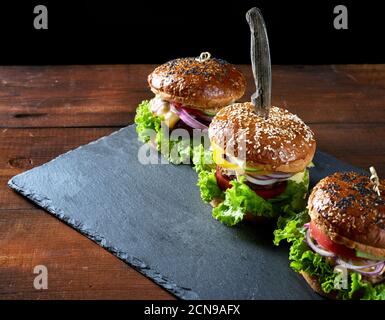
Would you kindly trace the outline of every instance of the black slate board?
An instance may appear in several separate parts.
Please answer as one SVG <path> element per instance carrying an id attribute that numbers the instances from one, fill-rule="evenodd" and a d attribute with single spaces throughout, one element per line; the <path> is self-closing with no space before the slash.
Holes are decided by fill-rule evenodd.
<path id="1" fill-rule="evenodd" d="M 185 299 L 320 299 L 299 276 L 289 268 L 287 246 L 276 247 L 272 245 L 272 227 L 243 225 L 229 228 L 211 218 L 211 207 L 201 201 L 196 183 L 196 173 L 187 165 L 141 165 L 138 160 L 138 148 L 142 145 L 137 139 L 134 126 L 129 126 L 89 144 L 62 155 L 48 163 L 13 177 L 8 185 L 102 246 L 178 297 Z M 356 170 L 362 171 L 321 152 L 317 152 L 314 162 L 316 166 L 311 171 L 311 184 L 334 171 Z"/>

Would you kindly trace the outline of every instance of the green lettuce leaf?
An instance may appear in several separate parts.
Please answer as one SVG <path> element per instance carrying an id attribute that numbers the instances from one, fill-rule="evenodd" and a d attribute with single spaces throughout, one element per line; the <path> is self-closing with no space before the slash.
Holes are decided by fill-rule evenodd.
<path id="1" fill-rule="evenodd" d="M 198 173 L 198 182 L 197 184 L 200 189 L 200 194 L 203 201 L 209 202 L 216 198 L 223 198 L 224 194 L 217 184 L 215 173 L 215 166 L 212 157 L 212 152 L 206 149 L 205 149 L 203 145 L 199 145 L 194 147 L 192 157 L 193 166 L 194 170 Z"/>
<path id="2" fill-rule="evenodd" d="M 297 272 L 303 271 L 317 278 L 322 289 L 326 293 L 335 293 L 339 299 L 353 299 L 358 298 L 368 300 L 385 300 L 385 283 L 373 285 L 363 280 L 361 275 L 355 272 L 349 272 L 348 285 L 346 289 L 336 289 L 335 283 L 339 282 L 341 278 L 341 273 L 334 272 L 334 269 L 325 258 L 314 252 L 308 247 L 305 241 L 305 229 L 303 225 L 310 220 L 306 210 L 298 214 L 290 214 L 280 217 L 277 222 L 277 228 L 274 232 L 274 244 L 278 245 L 282 240 L 286 240 L 290 245 L 289 255 L 290 265 L 293 270 Z"/>
<path id="3" fill-rule="evenodd" d="M 348 294 L 348 298 L 351 299 L 355 293 L 360 292 L 362 295 L 361 300 L 385 300 L 385 283 L 381 283 L 376 285 L 371 284 L 362 280 L 362 276 L 357 273 L 352 273 L 350 277 L 351 284 L 350 286 L 350 290 Z"/>
<path id="4" fill-rule="evenodd" d="M 192 141 L 180 138 L 172 139 L 166 134 L 165 130 L 168 130 L 166 126 L 161 125 L 163 117 L 154 115 L 151 111 L 149 101 L 145 100 L 137 107 L 135 119 L 136 129 L 139 139 L 145 143 L 152 141 L 156 147 L 168 161 L 174 164 L 189 163 L 192 152 Z"/>
<path id="5" fill-rule="evenodd" d="M 285 240 L 290 243 L 294 241 L 300 237 L 304 236 L 302 226 L 309 221 L 309 217 L 307 211 L 305 210 L 298 213 L 291 212 L 286 215 L 280 216 L 277 221 L 277 228 L 274 232 L 274 244 L 277 245 L 283 240 Z"/>
<path id="6" fill-rule="evenodd" d="M 232 187 L 225 191 L 225 199 L 220 205 L 213 209 L 213 217 L 229 226 L 233 226 L 241 221 L 246 213 L 251 213 L 259 216 L 274 217 L 277 213 L 273 211 L 273 207 L 271 203 L 259 196 L 248 186 L 245 183 L 245 177 L 241 177 L 237 180 L 231 181 Z"/>
<path id="7" fill-rule="evenodd" d="M 170 162 L 174 164 L 179 164 L 184 163 L 188 164 L 192 155 L 192 141 L 184 139 L 181 137 L 174 139 L 165 134 L 165 130 L 169 129 L 166 127 L 161 127 L 156 136 L 156 146 L 158 151 L 160 151 L 163 156 Z"/>
<path id="8" fill-rule="evenodd" d="M 193 150 L 192 160 L 193 164 L 193 169 L 198 173 L 202 172 L 203 171 L 212 171 L 216 167 L 213 160 L 212 156 L 212 152 L 210 150 L 203 148 L 205 147 L 201 144 L 199 145 L 194 147 Z"/>
<path id="9" fill-rule="evenodd" d="M 136 125 L 136 131 L 140 140 L 145 143 L 149 142 L 151 138 L 151 130 L 157 133 L 160 131 L 161 125 L 161 121 L 162 121 L 161 117 L 156 116 L 151 112 L 150 108 L 149 101 L 145 100 L 140 103 L 136 110 L 136 113 L 134 121 Z"/>
<path id="10" fill-rule="evenodd" d="M 215 174 L 215 165 L 212 159 L 212 152 L 208 150 L 204 150 L 203 146 L 194 147 L 193 158 L 194 169 L 198 172 L 198 185 L 200 188 L 202 200 L 209 202 L 214 198 L 222 198 L 223 202 L 213 209 L 212 213 L 214 218 L 229 226 L 235 225 L 241 221 L 246 213 L 272 218 L 276 217 L 282 214 L 297 213 L 304 209 L 306 205 L 305 199 L 308 188 L 309 180 L 308 172 L 306 170 L 299 181 L 289 180 L 285 191 L 277 197 L 266 200 L 256 194 L 245 182 L 244 176 L 231 182 L 232 186 L 224 192 L 220 190 L 217 184 Z M 209 187 L 207 185 L 209 180 Z"/>
<path id="11" fill-rule="evenodd" d="M 223 198 L 223 191 L 218 187 L 215 175 L 215 170 L 211 170 L 213 171 L 202 171 L 198 173 L 198 185 L 200 189 L 200 192 L 202 200 L 209 202 L 216 198 Z"/>
<path id="12" fill-rule="evenodd" d="M 287 186 L 284 192 L 278 196 L 270 200 L 270 201 L 276 210 L 274 211 L 281 210 L 287 214 L 295 212 L 296 213 L 302 211 L 306 206 L 306 196 L 308 191 L 309 185 L 309 171 L 305 169 L 305 171 L 296 175 L 300 176 L 299 179 L 289 179 L 287 182 Z"/>

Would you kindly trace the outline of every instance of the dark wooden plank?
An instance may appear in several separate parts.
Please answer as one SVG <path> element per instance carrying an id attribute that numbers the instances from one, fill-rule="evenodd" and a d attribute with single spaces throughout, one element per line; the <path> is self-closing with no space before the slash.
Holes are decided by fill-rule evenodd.
<path id="1" fill-rule="evenodd" d="M 313 124 L 311 127 L 315 133 L 317 141 L 317 148 L 334 156 L 339 159 L 354 165 L 368 170 L 369 166 L 374 166 L 381 178 L 385 178 L 385 138 L 385 126 L 378 124 Z"/>
<path id="2" fill-rule="evenodd" d="M 334 156 L 339 159 L 354 165 L 368 170 L 370 166 L 374 166 L 381 178 L 385 178 L 385 140 L 381 137 L 385 137 L 385 126 L 380 124 L 373 124 L 369 125 L 365 124 L 313 124 L 311 127 L 315 133 L 317 141 L 317 148 Z"/>
<path id="3" fill-rule="evenodd" d="M 34 208 L 33 204 L 25 200 L 6 186 L 7 181 L 14 175 L 44 163 L 65 152 L 103 136 L 113 132 L 116 128 L 36 128 L 32 129 L 0 129 L 0 209 L 23 209 Z M 385 126 L 380 125 L 352 124 L 314 124 L 310 126 L 315 132 L 319 149 L 334 155 L 340 159 L 364 168 L 374 165 L 381 176 L 385 176 L 385 164 L 383 160 L 385 156 L 385 140 L 380 137 L 385 137 Z"/>
<path id="4" fill-rule="evenodd" d="M 281 66 L 273 67 L 273 104 L 284 107 L 297 114 L 305 121 L 310 124 L 317 123 L 380 123 L 385 124 L 385 65 L 365 66 L 361 69 L 351 65 L 331 66 Z M 367 72 L 362 72 L 363 68 Z"/>
<path id="5" fill-rule="evenodd" d="M 0 245 L 1 249 L 0 262 L 0 299 L 173 299 L 174 297 L 112 255 L 107 251 L 102 249 L 96 244 L 48 214 L 40 210 L 7 211 L 1 210 L 0 215 Z M 33 285 L 34 275 L 33 270 L 36 265 L 45 265 L 48 269 L 48 290 L 36 290 Z"/>
<path id="6" fill-rule="evenodd" d="M 110 66 L 0 66 L 0 127 L 40 127 L 103 126 L 123 126 L 132 122 L 136 106 L 142 100 L 152 96 L 146 82 L 147 75 L 152 71 L 154 65 L 118 65 Z M 385 94 L 385 65 L 358 66 L 350 65 L 336 66 L 273 66 L 273 79 L 272 100 L 273 104 L 283 106 L 298 114 L 308 123 L 358 123 L 385 122 L 384 98 Z M 247 76 L 248 88 L 243 100 L 248 100 L 255 89 L 250 66 L 240 66 Z"/>
<path id="7" fill-rule="evenodd" d="M 16 66 L 0 67 L 0 127 L 57 127 L 80 126 L 123 126 L 133 121 L 133 112 L 140 101 L 151 96 L 151 92 L 147 88 L 146 77 L 151 67 L 145 65 L 105 66 Z"/>

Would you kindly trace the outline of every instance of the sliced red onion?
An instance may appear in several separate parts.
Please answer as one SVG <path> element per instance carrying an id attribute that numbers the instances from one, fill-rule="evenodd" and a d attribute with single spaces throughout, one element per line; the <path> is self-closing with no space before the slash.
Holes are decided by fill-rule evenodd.
<path id="1" fill-rule="evenodd" d="M 199 119 L 207 122 L 211 122 L 213 118 L 213 116 L 209 116 L 204 114 L 201 111 L 199 114 L 195 116 L 194 114 L 194 118 L 198 118 Z M 181 109 L 187 112 L 188 113 L 190 112 L 183 107 L 181 107 Z"/>
<path id="2" fill-rule="evenodd" d="M 357 270 L 371 268 L 380 266 L 384 267 L 384 261 L 377 261 L 367 260 L 367 264 L 359 266 L 350 263 L 340 258 L 339 257 L 336 261 L 336 263 L 343 267 L 347 269 L 353 270 Z M 371 272 L 373 271 L 368 271 Z"/>
<path id="3" fill-rule="evenodd" d="M 178 115 L 180 114 L 180 110 L 179 112 L 178 107 L 177 109 L 173 103 L 170 103 L 170 110 L 174 113 Z"/>
<path id="4" fill-rule="evenodd" d="M 182 121 L 184 122 L 191 127 L 195 129 L 208 129 L 208 127 L 190 115 L 188 112 L 183 109 L 181 109 L 179 115 Z"/>
<path id="5" fill-rule="evenodd" d="M 288 179 L 289 178 L 278 178 L 271 175 L 251 175 L 255 178 L 261 180 L 265 180 L 274 179 L 278 181 L 284 181 Z"/>
<path id="6" fill-rule="evenodd" d="M 163 105 L 167 103 L 167 102 L 162 100 L 158 98 L 153 98 L 150 102 L 150 110 L 154 113 L 156 113 Z"/>
<path id="7" fill-rule="evenodd" d="M 306 223 L 302 226 L 307 229 L 308 229 L 310 225 L 310 223 Z"/>
<path id="8" fill-rule="evenodd" d="M 286 177 L 274 178 L 272 174 L 267 175 L 263 175 L 252 173 L 247 171 L 247 175 L 246 173 L 245 176 L 248 181 L 257 185 L 265 185 L 263 186 L 274 184 L 274 183 L 284 181 L 288 179 L 288 177 Z M 244 166 L 245 162 L 234 157 L 230 156 L 227 155 L 227 161 L 228 161 L 241 167 L 242 169 Z M 290 174 L 289 177 L 291 176 Z"/>
<path id="9" fill-rule="evenodd" d="M 254 184 L 259 185 L 270 185 L 275 183 L 279 180 L 273 179 L 268 179 L 264 180 L 258 179 L 247 174 L 245 176 L 247 180 Z"/>
<path id="10" fill-rule="evenodd" d="M 374 276 L 380 275 L 385 267 L 385 263 L 384 261 L 380 261 L 380 262 L 366 266 L 357 266 L 346 263 L 347 262 L 339 263 L 337 264 L 347 269 L 352 270 L 359 273 L 363 275 Z M 371 271 L 364 271 L 363 269 L 371 268 L 375 267 L 375 269 Z M 339 259 L 339 262 L 341 262 L 341 259 Z"/>
<path id="11" fill-rule="evenodd" d="M 385 266 L 385 262 L 380 262 L 375 268 L 375 270 L 371 271 L 364 271 L 360 269 L 355 271 L 360 273 L 364 275 L 375 276 L 381 274 Z"/>
<path id="12" fill-rule="evenodd" d="M 280 179 L 277 178 L 278 181 L 286 181 L 290 178 L 278 178 Z"/>
<path id="13" fill-rule="evenodd" d="M 338 257 L 336 260 L 336 264 L 344 268 L 360 273 L 364 275 L 369 275 L 374 276 L 380 274 L 385 267 L 385 261 L 378 261 L 374 262 L 374 261 L 367 260 L 368 263 L 364 265 L 354 265 Z M 307 228 L 306 237 L 306 242 L 312 250 L 324 257 L 335 257 L 335 254 L 320 247 L 313 242 L 310 235 L 309 223 L 305 223 L 303 227 Z M 372 268 L 375 267 L 375 269 L 371 271 L 365 271 L 361 269 Z"/>
<path id="14" fill-rule="evenodd" d="M 156 114 L 158 110 L 160 107 L 161 106 L 156 105 L 152 105 L 150 109 L 152 113 Z"/>
<path id="15" fill-rule="evenodd" d="M 327 257 L 334 257 L 335 255 L 335 254 L 320 247 L 313 242 L 310 235 L 310 229 L 308 229 L 306 233 L 306 242 L 311 249 L 315 252 L 322 256 Z"/>
<path id="16" fill-rule="evenodd" d="M 253 174 L 248 172 L 248 175 L 253 178 L 259 180 L 270 180 L 274 179 L 275 181 L 275 179 L 270 177 L 266 175 L 259 175 Z"/>
<path id="17" fill-rule="evenodd" d="M 204 121 L 211 122 L 213 118 L 213 116 L 205 115 L 207 114 L 202 113 L 197 116 L 190 115 L 189 111 L 183 107 L 177 107 L 172 103 L 171 102 L 170 107 L 171 111 L 179 115 L 183 109 L 186 113 L 187 113 L 192 117 L 195 119 L 198 118 Z"/>
<path id="18" fill-rule="evenodd" d="M 255 174 L 248 172 L 249 175 L 258 180 L 269 180 L 273 179 L 279 181 L 284 181 L 288 179 L 293 175 L 291 174 L 286 174 L 285 176 L 281 174 L 272 173 L 270 174 L 263 175 Z"/>
<path id="19" fill-rule="evenodd" d="M 170 105 L 170 110 L 178 115 L 179 115 L 180 119 L 184 122 L 189 126 L 195 129 L 208 129 L 208 127 L 204 124 L 199 121 L 194 117 L 187 112 L 184 108 L 177 108 L 172 102 Z"/>
<path id="20" fill-rule="evenodd" d="M 272 178 L 277 178 L 286 179 L 291 177 L 292 175 L 293 177 L 293 173 L 276 172 L 274 172 L 267 175 L 268 176 Z"/>

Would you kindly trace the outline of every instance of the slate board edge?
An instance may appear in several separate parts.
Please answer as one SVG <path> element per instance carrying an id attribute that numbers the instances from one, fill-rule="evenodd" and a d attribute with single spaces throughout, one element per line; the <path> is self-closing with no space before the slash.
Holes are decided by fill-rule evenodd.
<path id="1" fill-rule="evenodd" d="M 35 203 L 40 207 L 44 209 L 82 234 L 116 256 L 121 260 L 128 264 L 151 280 L 177 297 L 186 300 L 199 299 L 198 294 L 190 289 L 179 286 L 163 275 L 155 270 L 152 269 L 138 258 L 131 256 L 115 247 L 109 244 L 107 240 L 96 232 L 89 229 L 84 228 L 82 223 L 66 216 L 66 214 L 59 209 L 51 205 L 51 200 L 47 197 L 39 197 L 32 189 L 22 188 L 15 183 L 15 179 L 25 174 L 31 170 L 28 170 L 11 178 L 8 182 L 8 186 Z M 62 154 L 50 161 L 40 166 L 48 165 L 51 162 L 55 161 L 61 157 L 84 147 L 86 144 Z M 91 142 L 88 144 L 93 144 L 110 136 L 115 134 L 126 128 L 124 127 L 108 135 Z"/>
<path id="2" fill-rule="evenodd" d="M 34 167 L 13 177 L 8 182 L 8 186 L 32 201 L 71 227 L 113 254 L 121 260 L 128 264 L 151 280 L 177 297 L 184 300 L 199 299 L 199 295 L 189 288 L 179 286 L 163 275 L 155 270 L 152 269 L 137 257 L 131 256 L 118 248 L 108 243 L 106 239 L 90 229 L 85 228 L 82 223 L 69 217 L 61 210 L 54 207 L 51 203 L 53 202 L 46 196 L 37 196 L 37 192 L 29 188 L 22 187 L 16 184 L 15 180 L 26 173 L 35 169 Z M 74 149 L 60 155 L 48 162 L 38 167 L 42 167 L 70 153 L 89 145 L 97 143 L 127 128 L 127 127 L 124 127 L 111 133 L 110 135 L 104 136 L 85 145 L 80 146 Z M 318 153 L 337 159 L 324 152 L 317 150 Z M 361 167 L 356 169 L 364 171 Z M 136 125 L 129 125 L 128 127 L 134 126 Z M 343 163 L 343 161 L 337 160 Z"/>

